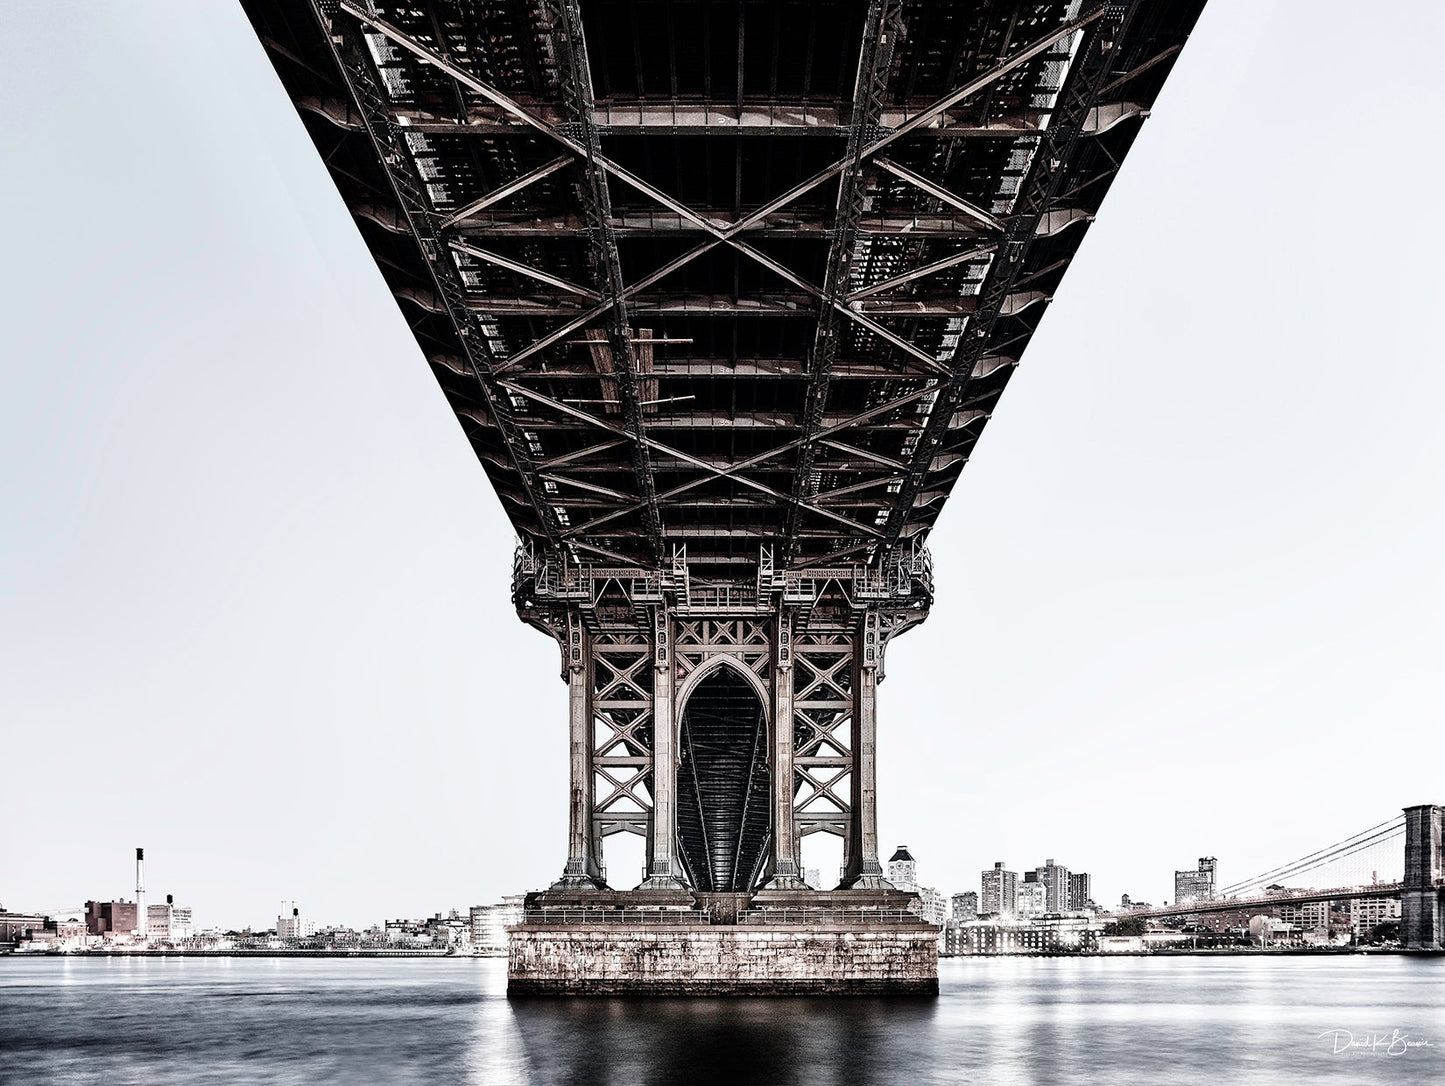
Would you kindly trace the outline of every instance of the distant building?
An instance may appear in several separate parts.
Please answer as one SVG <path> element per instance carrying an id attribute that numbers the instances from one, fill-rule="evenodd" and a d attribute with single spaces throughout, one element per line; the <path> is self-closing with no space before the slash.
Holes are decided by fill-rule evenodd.
<path id="1" fill-rule="evenodd" d="M 1043 921 L 1031 921 L 1000 919 L 950 923 L 944 953 L 955 955 L 989 955 L 1075 953 L 1095 945 L 1099 936 L 1094 921 L 1082 918 L 1056 918 Z"/>
<path id="2" fill-rule="evenodd" d="M 1192 871 L 1176 871 L 1174 878 L 1174 901 L 1176 905 L 1200 901 L 1208 901 L 1215 898 L 1216 861 L 1214 857 L 1199 858 L 1197 869 Z"/>
<path id="3" fill-rule="evenodd" d="M 944 925 L 947 919 L 947 902 L 943 894 L 933 887 L 919 887 L 915 889 L 919 896 L 918 906 L 915 911 L 925 920 L 940 927 Z"/>
<path id="4" fill-rule="evenodd" d="M 26 938 L 32 932 L 54 927 L 54 923 L 47 917 L 37 914 L 28 914 L 11 912 L 0 910 L 0 943 L 16 943 Z"/>
<path id="5" fill-rule="evenodd" d="M 1382 898 L 1352 898 L 1349 902 L 1349 919 L 1352 933 L 1357 936 L 1369 935 L 1375 928 L 1382 924 L 1401 921 L 1401 901 L 1399 897 L 1384 897 Z"/>
<path id="6" fill-rule="evenodd" d="M 1092 895 L 1091 876 L 1087 873 L 1080 872 L 1076 873 L 1071 872 L 1069 876 L 1068 911 L 1073 912 L 1092 910 L 1094 906 Z"/>
<path id="7" fill-rule="evenodd" d="M 809 868 L 805 870 L 804 881 L 806 885 L 816 890 L 823 890 L 820 868 Z"/>
<path id="8" fill-rule="evenodd" d="M 65 919 L 56 922 L 56 934 L 59 941 L 70 946 L 79 946 L 84 944 L 88 935 L 85 922 L 79 919 Z"/>
<path id="9" fill-rule="evenodd" d="M 980 900 L 980 915 L 1011 916 L 1016 912 L 1018 877 L 1016 872 L 1004 870 L 1004 862 L 996 862 L 993 869 L 983 872 Z"/>
<path id="10" fill-rule="evenodd" d="M 295 902 L 282 902 L 282 910 L 277 919 L 276 935 L 279 940 L 296 940 L 310 937 L 315 934 L 315 923 L 303 918 Z"/>
<path id="11" fill-rule="evenodd" d="M 900 845 L 888 862 L 888 881 L 899 890 L 916 891 L 918 887 L 916 872 L 916 861 L 905 845 Z"/>
<path id="12" fill-rule="evenodd" d="M 474 952 L 483 954 L 504 953 L 508 950 L 507 926 L 518 924 L 522 920 L 524 897 L 520 895 L 505 896 L 499 904 L 472 906 L 470 910 L 471 936 L 471 947 Z"/>
<path id="13" fill-rule="evenodd" d="M 195 937 L 195 931 L 192 907 L 169 904 L 168 894 L 168 906 L 171 910 L 171 941 L 189 940 Z"/>
<path id="14" fill-rule="evenodd" d="M 956 922 L 961 922 L 977 919 L 979 910 L 979 898 L 977 893 L 970 891 L 953 894 L 952 899 L 951 919 Z"/>
<path id="15" fill-rule="evenodd" d="M 1045 865 L 1035 869 L 1035 881 L 1045 887 L 1045 912 L 1060 914 L 1069 910 L 1070 884 L 1070 873 L 1067 867 L 1058 864 L 1050 857 Z"/>
<path id="16" fill-rule="evenodd" d="M 1329 902 L 1281 903 L 1275 910 L 1276 917 L 1282 922 L 1302 931 L 1310 931 L 1318 929 L 1327 929 L 1329 924 Z"/>
<path id="17" fill-rule="evenodd" d="M 1036 880 L 1027 880 L 1017 888 L 1014 915 L 1022 919 L 1042 916 L 1051 911 L 1048 907 L 1048 889 L 1043 882 Z"/>
<path id="18" fill-rule="evenodd" d="M 147 914 L 148 918 L 147 929 L 148 938 L 154 941 L 171 941 L 171 909 L 167 904 L 147 905 Z"/>
<path id="19" fill-rule="evenodd" d="M 470 948 L 472 931 L 470 919 L 461 917 L 457 910 L 451 910 L 445 917 L 440 912 L 426 922 L 426 931 L 431 937 L 432 947 L 463 950 Z"/>
<path id="20" fill-rule="evenodd" d="M 191 907 L 175 906 L 172 895 L 168 894 L 164 904 L 147 905 L 147 932 L 149 940 L 164 942 L 176 942 L 192 938 L 194 934 Z"/>
<path id="21" fill-rule="evenodd" d="M 107 902 L 86 901 L 86 922 L 87 932 L 92 935 L 131 935 L 139 929 L 137 903 L 122 901 Z"/>

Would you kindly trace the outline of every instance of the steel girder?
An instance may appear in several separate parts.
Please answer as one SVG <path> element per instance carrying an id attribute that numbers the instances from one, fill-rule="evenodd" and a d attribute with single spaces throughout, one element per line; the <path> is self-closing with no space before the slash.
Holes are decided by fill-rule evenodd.
<path id="1" fill-rule="evenodd" d="M 519 530 L 560 550 L 654 564 L 683 539 L 724 569 L 741 558 L 731 539 L 774 541 L 794 566 L 816 565 L 832 552 L 876 555 L 929 528 L 1053 291 L 1113 175 L 1195 17 L 1202 0 L 1147 0 L 1137 5 L 1024 0 L 993 9 L 886 0 L 861 5 L 799 0 L 816 30 L 840 49 L 839 95 L 778 83 L 760 96 L 739 8 L 737 80 L 688 101 L 673 70 L 670 97 L 657 97 L 667 57 L 621 40 L 608 23 L 630 0 L 440 0 L 404 5 L 381 0 L 326 0 L 306 14 L 321 36 L 299 27 L 302 0 L 243 0 L 404 311 Z M 778 146 L 797 162 L 767 166 L 770 190 L 742 198 L 743 165 Z M 736 188 L 720 197 L 698 154 L 729 153 L 738 139 Z M 746 20 L 783 18 L 782 10 L 753 6 Z M 678 0 L 669 20 L 706 8 Z M 617 75 L 635 53 L 636 85 Z M 843 61 L 851 65 L 851 102 L 842 88 Z M 377 162 L 369 166 L 357 140 L 369 142 Z M 588 33 L 603 43 L 598 71 Z"/>
<path id="2" fill-rule="evenodd" d="M 894 45 L 904 29 L 901 4 L 894 0 L 872 0 L 865 20 L 856 79 L 844 169 L 839 180 L 833 232 L 815 328 L 803 417 L 803 438 L 798 451 L 791 502 L 786 515 L 781 557 L 785 563 L 796 554 L 800 507 L 813 489 L 814 435 L 821 426 L 834 362 L 837 355 L 840 312 L 854 315 L 841 304 L 847 292 L 857 243 L 857 226 L 863 210 L 864 197 L 862 149 L 873 139 L 882 112 L 891 72 Z"/>

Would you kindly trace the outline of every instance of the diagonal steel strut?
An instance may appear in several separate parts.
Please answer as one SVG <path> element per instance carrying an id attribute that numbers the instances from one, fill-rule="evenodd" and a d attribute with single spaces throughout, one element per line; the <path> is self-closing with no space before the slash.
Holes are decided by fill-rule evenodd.
<path id="1" fill-rule="evenodd" d="M 1044 52 L 1064 38 L 1095 21 L 1108 10 L 1108 4 L 1096 4 L 1072 20 L 1052 30 L 985 73 L 945 95 L 896 128 L 885 133 L 735 222 L 718 221 L 694 210 L 602 155 L 599 148 L 590 148 L 408 34 L 375 15 L 355 0 L 341 0 L 340 9 L 490 101 L 523 123 L 539 131 L 692 224 L 718 241 L 730 243 L 742 232 L 757 227 L 762 220 L 793 203 L 797 199 L 908 134 L 935 121 L 947 111 Z M 507 361 L 507 368 L 562 336 L 603 314 L 611 301 L 606 299 L 601 307 L 580 316 L 553 337 L 546 337 Z M 697 247 L 668 266 L 668 274 L 703 255 L 713 244 Z M 587 116 L 592 130 L 596 130 L 595 109 L 589 109 Z M 737 246 L 738 250 L 756 260 L 757 250 Z M 849 133 L 859 131 L 856 123 Z M 586 87 L 591 102 L 590 82 Z"/>
<path id="2" fill-rule="evenodd" d="M 637 367 L 625 299 L 623 276 L 614 227 L 608 181 L 599 163 L 601 156 L 600 134 L 596 122 L 591 75 L 578 0 L 562 0 L 548 5 L 551 28 L 550 39 L 558 62 L 563 99 L 584 150 L 583 182 L 579 187 L 590 229 L 594 268 L 601 294 L 614 300 L 606 315 L 607 333 L 613 360 L 613 376 L 622 413 L 632 444 L 630 448 L 634 476 L 652 561 L 663 560 L 662 525 L 637 379 Z"/>
<path id="3" fill-rule="evenodd" d="M 821 426 L 841 331 L 840 312 L 870 325 L 874 324 L 840 304 L 848 288 L 864 197 L 863 149 L 883 109 L 895 45 L 904 30 L 899 0 L 871 0 L 865 21 L 858 64 L 845 165 L 839 181 L 833 237 L 830 246 L 820 308 L 810 360 L 800 442 L 791 503 L 786 516 L 780 556 L 786 565 L 798 551 L 802 506 L 810 490 L 815 448 L 812 440 Z M 905 342 L 875 324 L 870 330 L 897 346 Z M 933 366 L 936 361 L 908 343 L 908 348 Z"/>

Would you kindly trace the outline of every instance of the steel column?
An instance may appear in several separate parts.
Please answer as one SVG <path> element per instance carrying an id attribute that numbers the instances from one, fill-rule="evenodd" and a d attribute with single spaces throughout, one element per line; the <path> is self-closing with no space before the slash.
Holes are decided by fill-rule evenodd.
<path id="1" fill-rule="evenodd" d="M 559 888 L 599 886 L 603 882 L 595 848 L 592 801 L 592 681 L 589 637 L 578 614 L 572 610 L 567 617 L 566 669 L 569 692 L 569 737 L 570 771 L 568 857 L 562 878 L 553 886 Z"/>
<path id="2" fill-rule="evenodd" d="M 799 845 L 794 806 L 798 789 L 794 769 L 794 688 L 792 650 L 792 615 L 787 609 L 779 608 L 774 639 L 773 686 L 772 823 L 772 877 L 765 888 L 781 890 L 804 889 L 799 862 Z"/>
<path id="3" fill-rule="evenodd" d="M 871 889 L 888 888 L 878 856 L 876 804 L 876 681 L 881 652 L 878 613 L 869 609 L 861 623 L 854 658 L 852 737 L 854 763 L 851 784 L 851 803 L 847 868 L 843 884 L 847 888 Z"/>
<path id="4" fill-rule="evenodd" d="M 672 649 L 672 625 L 670 611 L 665 605 L 653 608 L 653 669 L 652 818 L 650 823 L 648 873 L 642 889 L 671 889 L 684 887 L 678 876 L 676 835 L 677 739 L 675 696 L 675 667 Z"/>

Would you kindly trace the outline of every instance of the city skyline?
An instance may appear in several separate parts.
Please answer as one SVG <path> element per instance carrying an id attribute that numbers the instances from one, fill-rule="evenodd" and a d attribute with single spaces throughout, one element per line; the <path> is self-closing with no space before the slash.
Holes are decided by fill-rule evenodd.
<path id="1" fill-rule="evenodd" d="M 151 885 L 219 924 L 260 915 L 289 895 L 332 917 L 360 898 L 374 917 L 489 900 L 550 882 L 565 842 L 565 700 L 553 644 L 517 625 L 506 597 L 512 533 L 239 11 L 172 3 L 117 10 L 30 6 L 1 50 L 13 85 L 12 166 L 0 186 L 19 216 L 3 294 L 0 492 L 10 516 L 0 540 L 0 710 L 7 753 L 0 900 L 16 910 L 71 905 L 128 885 L 128 842 L 152 848 Z M 1431 415 L 1445 388 L 1425 327 L 1445 296 L 1443 273 L 1420 258 L 1445 239 L 1430 219 L 1354 241 L 1347 261 L 1325 223 L 1375 190 L 1374 161 L 1329 154 L 1339 133 L 1370 130 L 1404 175 L 1433 176 L 1441 151 L 1422 139 L 1442 94 L 1402 61 L 1344 102 L 1261 129 L 1252 102 L 1287 101 L 1298 81 L 1326 83 L 1361 50 L 1394 50 L 1395 26 L 1366 25 L 1351 42 L 1284 6 L 1212 2 L 1139 143 L 1043 326 L 933 538 L 939 607 L 891 656 L 879 707 L 879 833 L 927 858 L 930 885 L 968 891 L 997 857 L 1077 857 L 1093 875 L 1096 900 L 1172 900 L 1172 872 L 1198 856 L 1223 856 L 1223 883 L 1440 794 L 1430 755 L 1441 710 L 1445 441 Z M 1382 327 L 1359 267 L 1398 267 L 1388 306 L 1411 317 Z M 88 107 L 106 96 L 150 124 L 100 129 Z M 103 158 L 109 199 L 96 201 L 91 154 Z M 1285 49 L 1297 65 L 1283 73 L 1256 59 Z M 96 127 L 87 145 L 65 134 L 79 120 Z M 1442 15 L 1419 8 L 1420 41 Z M 805 851 L 804 866 L 837 869 Z"/>

